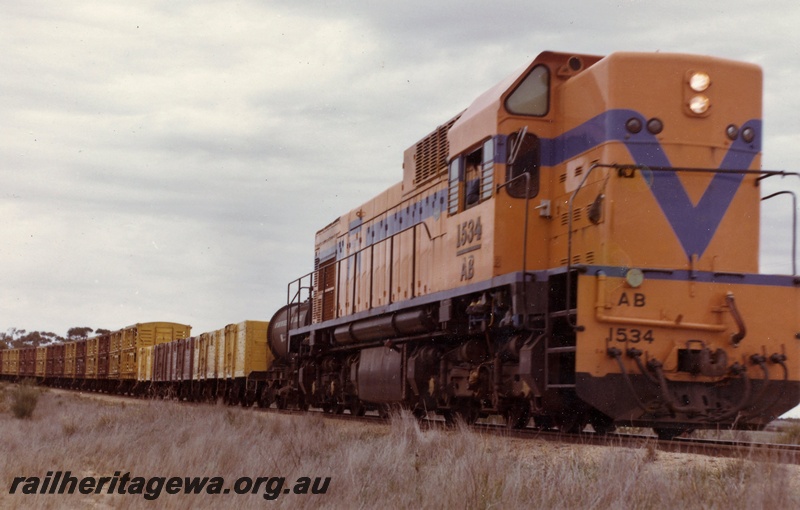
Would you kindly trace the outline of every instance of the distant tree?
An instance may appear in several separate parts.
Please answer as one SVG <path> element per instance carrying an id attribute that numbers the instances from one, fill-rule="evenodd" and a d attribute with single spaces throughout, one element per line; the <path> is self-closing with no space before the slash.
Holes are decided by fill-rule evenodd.
<path id="1" fill-rule="evenodd" d="M 111 332 L 111 330 L 99 328 L 95 330 L 95 334 L 98 335 L 103 335 L 110 334 Z"/>
<path id="2" fill-rule="evenodd" d="M 94 330 L 90 327 L 72 327 L 67 332 L 67 340 L 73 341 L 86 339 Z"/>
<path id="3" fill-rule="evenodd" d="M 54 344 L 66 341 L 64 338 L 54 333 L 50 332 L 39 332 L 40 335 L 44 343 Z"/>
<path id="4" fill-rule="evenodd" d="M 10 343 L 14 340 L 26 334 L 26 330 L 21 330 L 14 327 L 10 327 L 5 333 L 0 334 L 2 339 Z"/>
<path id="5" fill-rule="evenodd" d="M 28 332 L 24 329 L 10 328 L 5 332 L 0 334 L 0 348 L 11 348 L 34 347 L 48 345 L 64 341 L 64 338 L 51 332 L 37 331 Z"/>
<path id="6" fill-rule="evenodd" d="M 44 346 L 65 341 L 64 338 L 57 335 L 51 332 L 46 332 L 34 331 L 26 334 L 17 339 L 17 343 L 21 346 L 31 346 L 35 347 Z"/>
<path id="7" fill-rule="evenodd" d="M 16 336 L 18 330 L 12 327 L 5 332 L 0 333 L 0 348 L 7 349 L 14 348 L 14 344 Z"/>
<path id="8" fill-rule="evenodd" d="M 6 332 L 0 332 L 0 349 L 9 349 L 14 336 L 11 335 L 11 328 Z"/>
<path id="9" fill-rule="evenodd" d="M 36 331 L 32 331 L 17 339 L 20 347 L 24 346 L 26 347 L 30 346 L 34 347 L 38 347 L 45 342 L 45 340 L 40 332 Z"/>

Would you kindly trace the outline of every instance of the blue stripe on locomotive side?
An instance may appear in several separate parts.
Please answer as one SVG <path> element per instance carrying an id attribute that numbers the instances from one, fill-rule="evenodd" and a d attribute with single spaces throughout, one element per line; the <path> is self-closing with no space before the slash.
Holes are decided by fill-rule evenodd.
<path id="1" fill-rule="evenodd" d="M 707 271 L 672 270 L 649 268 L 638 268 L 643 271 L 646 280 L 667 281 L 682 281 L 703 283 L 752 285 L 782 287 L 795 287 L 800 286 L 800 278 L 789 275 L 783 275 L 748 273 L 715 272 Z M 587 274 L 596 275 L 601 272 L 610 277 L 619 278 L 624 278 L 630 267 L 589 265 L 580 267 L 586 270 Z"/>
<path id="2" fill-rule="evenodd" d="M 697 205 L 693 206 L 677 174 L 670 172 L 645 172 L 645 177 L 656 200 L 689 259 L 693 255 L 702 256 L 726 213 L 744 177 L 742 174 L 716 174 Z M 672 166 L 656 136 L 644 130 L 634 135 L 625 129 L 626 120 L 636 118 L 646 124 L 644 116 L 633 110 L 617 109 L 605 112 L 555 138 L 540 140 L 541 152 L 541 167 L 552 167 L 608 142 L 623 142 L 630 153 L 634 164 L 655 167 L 668 167 Z M 432 217 L 438 219 L 446 210 L 447 190 L 438 190 L 388 215 L 385 219 L 367 225 L 363 247 L 369 247 Z M 756 133 L 754 143 L 747 143 L 739 138 L 731 144 L 720 166 L 719 170 L 748 169 L 761 147 L 761 121 L 753 118 L 741 127 L 752 127 Z M 349 224 L 349 236 L 362 233 L 363 223 L 360 218 Z M 495 152 L 495 163 L 505 163 L 505 150 Z M 497 135 L 498 146 L 504 146 L 507 136 Z M 341 245 L 336 260 L 341 260 L 346 256 Z"/>

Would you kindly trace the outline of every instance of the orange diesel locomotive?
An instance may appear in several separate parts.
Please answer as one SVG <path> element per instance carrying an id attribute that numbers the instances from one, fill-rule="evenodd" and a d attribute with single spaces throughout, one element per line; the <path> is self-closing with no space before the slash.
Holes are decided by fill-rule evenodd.
<path id="1" fill-rule="evenodd" d="M 404 152 L 403 180 L 325 227 L 316 236 L 315 271 L 289 285 L 288 302 L 270 321 L 269 342 L 276 359 L 263 400 L 354 412 L 400 405 L 470 421 L 488 414 L 504 414 L 511 425 L 535 424 L 576 431 L 589 422 L 601 433 L 621 424 L 652 427 L 664 438 L 689 429 L 713 427 L 758 428 L 800 402 L 800 349 L 796 277 L 758 274 L 760 181 L 780 173 L 760 170 L 762 73 L 758 66 L 715 58 L 674 54 L 618 53 L 605 57 L 544 52 L 524 68 L 478 97 L 469 107 Z"/>

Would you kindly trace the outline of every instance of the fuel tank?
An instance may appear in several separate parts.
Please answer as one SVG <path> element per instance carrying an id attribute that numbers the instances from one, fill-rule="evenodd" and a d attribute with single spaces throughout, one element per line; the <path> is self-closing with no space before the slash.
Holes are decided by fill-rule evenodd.
<path id="1" fill-rule="evenodd" d="M 291 351 L 289 341 L 288 331 L 309 325 L 310 323 L 310 306 L 308 302 L 296 303 L 287 305 L 279 309 L 273 316 L 269 323 L 267 334 L 267 338 L 269 346 L 276 359 L 283 359 L 287 358 Z"/>

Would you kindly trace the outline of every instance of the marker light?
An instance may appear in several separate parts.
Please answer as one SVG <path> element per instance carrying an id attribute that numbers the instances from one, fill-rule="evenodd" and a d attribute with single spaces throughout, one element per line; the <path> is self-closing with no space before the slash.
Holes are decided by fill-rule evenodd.
<path id="1" fill-rule="evenodd" d="M 641 120 L 635 117 L 631 117 L 625 124 L 627 130 L 631 133 L 635 134 L 640 132 L 642 128 L 642 124 Z"/>
<path id="2" fill-rule="evenodd" d="M 690 100 L 689 105 L 689 109 L 694 113 L 698 115 L 705 114 L 708 110 L 710 105 L 710 101 L 708 97 L 701 94 L 693 96 Z"/>
<path id="3" fill-rule="evenodd" d="M 647 123 L 646 127 L 650 133 L 656 135 L 662 132 L 664 127 L 663 123 L 660 119 L 656 118 L 651 118 Z"/>
<path id="4" fill-rule="evenodd" d="M 690 75 L 689 84 L 691 89 L 696 92 L 702 92 L 706 90 L 710 85 L 710 78 L 708 74 L 704 72 L 695 72 Z"/>
<path id="5" fill-rule="evenodd" d="M 638 288 L 642 285 L 644 278 L 644 272 L 637 268 L 633 268 L 626 271 L 625 278 L 628 285 L 633 288 Z"/>

